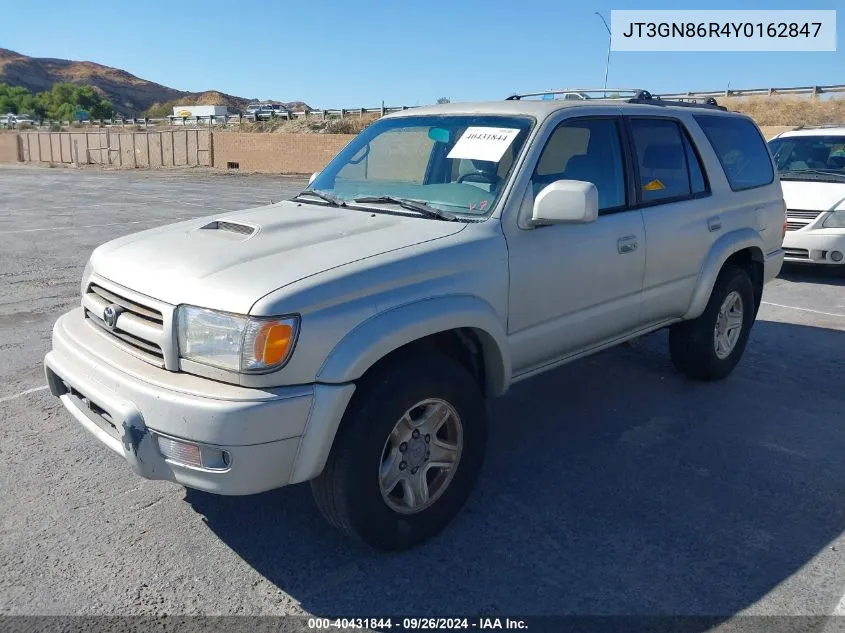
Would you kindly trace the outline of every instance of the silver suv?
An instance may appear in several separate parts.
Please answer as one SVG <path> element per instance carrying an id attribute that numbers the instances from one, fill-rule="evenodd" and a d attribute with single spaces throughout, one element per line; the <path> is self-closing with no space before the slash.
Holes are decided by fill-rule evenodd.
<path id="1" fill-rule="evenodd" d="M 375 122 L 351 142 L 292 200 L 232 213 L 216 214 L 122 237 L 95 249 L 83 274 L 81 306 L 58 319 L 45 363 L 49 385 L 77 421 L 141 475 L 219 494 L 244 495 L 311 480 L 316 503 L 332 525 L 376 547 L 396 550 L 413 546 L 441 530 L 462 507 L 476 480 L 485 452 L 487 401 L 506 392 L 510 384 L 655 330 L 668 327 L 672 361 L 680 371 L 696 381 L 726 378 L 742 357 L 766 282 L 778 274 L 783 258 L 784 205 L 781 188 L 763 138 L 752 120 L 716 106 L 663 101 L 643 93 L 622 99 L 536 100 L 516 96 L 500 102 L 438 105 L 397 113 Z"/>

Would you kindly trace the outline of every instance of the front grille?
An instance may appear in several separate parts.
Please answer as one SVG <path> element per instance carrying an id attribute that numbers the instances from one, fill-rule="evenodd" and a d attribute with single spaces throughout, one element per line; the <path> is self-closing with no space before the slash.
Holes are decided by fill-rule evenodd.
<path id="1" fill-rule="evenodd" d="M 88 292 L 95 294 L 109 303 L 118 304 L 126 310 L 161 326 L 163 322 L 163 317 L 160 311 L 142 305 L 129 299 L 111 292 L 100 286 L 92 283 L 89 287 Z"/>
<path id="2" fill-rule="evenodd" d="M 160 343 L 163 337 L 163 316 L 161 311 L 92 283 L 83 297 L 83 305 L 86 318 L 102 333 L 129 352 L 151 363 L 164 367 L 164 353 Z M 116 305 L 124 310 L 118 315 L 114 328 L 108 326 L 104 319 L 104 310 L 110 305 Z"/>
<path id="3" fill-rule="evenodd" d="M 791 218 L 801 219 L 812 220 L 816 219 L 823 211 L 811 210 L 788 209 L 786 214 L 788 219 Z"/>
<path id="4" fill-rule="evenodd" d="M 807 249 L 791 248 L 783 248 L 786 257 L 796 259 L 809 259 L 809 252 Z"/>
<path id="5" fill-rule="evenodd" d="M 787 231 L 799 230 L 807 226 L 807 223 L 799 222 L 787 221 L 786 226 Z"/>

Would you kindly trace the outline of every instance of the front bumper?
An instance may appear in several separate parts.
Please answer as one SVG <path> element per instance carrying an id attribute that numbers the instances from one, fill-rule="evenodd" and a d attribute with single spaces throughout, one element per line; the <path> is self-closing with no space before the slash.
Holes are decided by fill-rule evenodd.
<path id="1" fill-rule="evenodd" d="M 845 265 L 845 232 L 841 229 L 824 229 L 808 230 L 788 231 L 783 242 L 783 247 L 786 254 L 785 261 L 795 263 L 803 263 L 837 265 Z M 836 253 L 844 255 L 839 262 L 835 261 Z"/>
<path id="2" fill-rule="evenodd" d="M 125 459 L 140 476 L 150 479 L 160 479 L 219 494 L 240 495 L 256 493 L 311 478 L 321 471 L 339 421 L 355 387 L 351 385 L 311 385 L 266 389 L 251 389 L 160 369 L 121 350 L 85 320 L 80 308 L 63 315 L 53 327 L 53 347 L 44 360 L 48 386 L 78 422 L 106 446 Z M 202 450 L 226 452 L 228 462 L 210 467 L 190 465 L 165 457 L 159 449 L 158 436 L 199 444 Z"/>
<path id="3" fill-rule="evenodd" d="M 764 285 L 777 277 L 781 270 L 785 255 L 783 249 L 778 249 L 766 254 L 764 262 Z"/>

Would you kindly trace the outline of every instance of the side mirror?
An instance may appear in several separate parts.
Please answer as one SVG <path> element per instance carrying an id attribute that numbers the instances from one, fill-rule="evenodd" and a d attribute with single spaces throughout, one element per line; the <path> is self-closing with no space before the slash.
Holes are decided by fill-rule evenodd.
<path id="1" fill-rule="evenodd" d="M 308 183 L 309 187 L 317 177 L 319 174 L 319 172 L 314 172 L 310 177 Z"/>
<path id="2" fill-rule="evenodd" d="M 562 224 L 579 224 L 595 222 L 598 216 L 598 193 L 594 184 L 588 182 L 573 180 L 559 180 L 550 184 L 540 191 L 534 201 L 532 220 L 533 225 Z"/>

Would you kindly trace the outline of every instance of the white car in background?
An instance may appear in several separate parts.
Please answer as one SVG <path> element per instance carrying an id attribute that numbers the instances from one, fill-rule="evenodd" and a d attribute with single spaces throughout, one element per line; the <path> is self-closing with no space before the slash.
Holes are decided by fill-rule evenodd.
<path id="1" fill-rule="evenodd" d="M 769 147 L 777 165 L 787 209 L 787 223 L 784 241 L 785 261 L 845 266 L 845 127 L 826 127 L 796 130 L 783 133 L 769 141 Z"/>
<path id="2" fill-rule="evenodd" d="M 35 125 L 35 121 L 31 118 L 25 115 L 17 115 L 13 113 L 9 113 L 0 120 L 6 128 L 14 128 L 19 127 L 22 125 Z"/>

